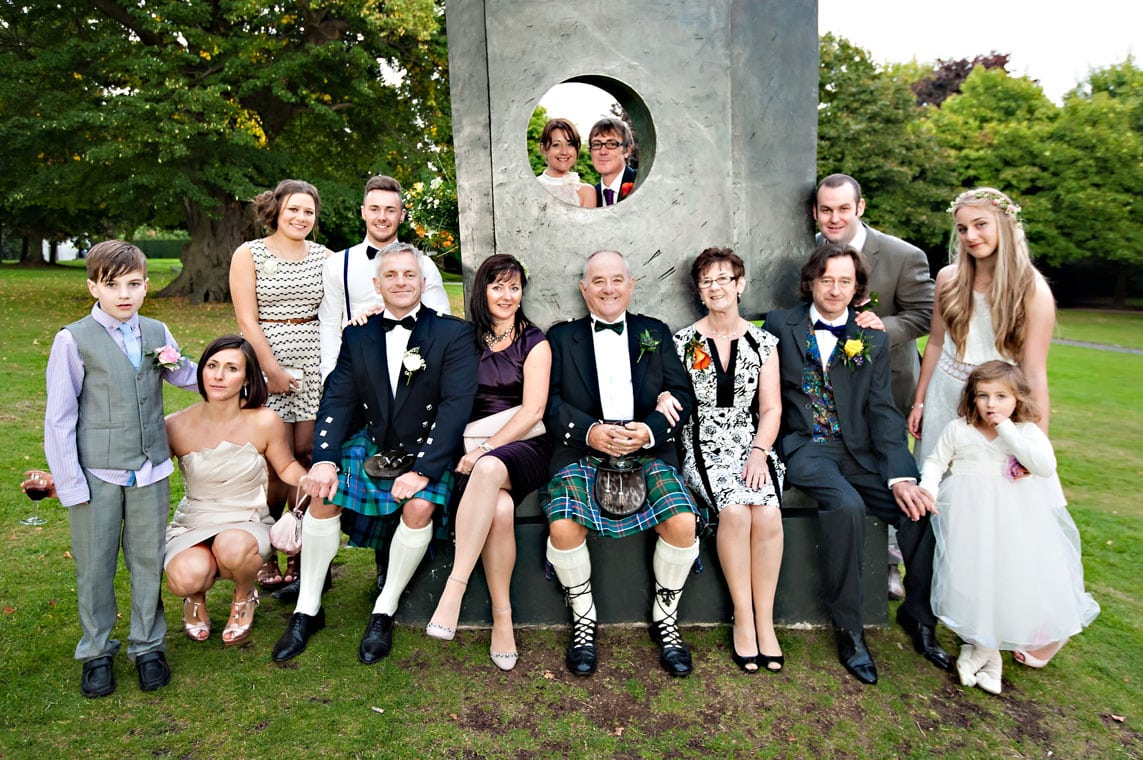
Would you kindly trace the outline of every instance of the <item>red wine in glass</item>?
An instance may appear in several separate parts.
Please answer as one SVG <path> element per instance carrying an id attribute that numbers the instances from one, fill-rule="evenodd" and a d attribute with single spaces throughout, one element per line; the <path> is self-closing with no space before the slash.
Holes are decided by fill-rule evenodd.
<path id="1" fill-rule="evenodd" d="M 27 496 L 32 500 L 38 502 L 49 495 L 49 490 L 45 487 L 32 487 L 26 489 Z"/>
<path id="2" fill-rule="evenodd" d="M 40 501 L 50 494 L 49 482 L 41 475 L 32 475 L 31 482 L 26 485 L 24 489 L 28 496 L 34 503 L 35 507 L 33 514 L 21 520 L 21 524 L 28 526 L 38 526 L 43 525 L 47 522 L 45 518 L 41 517 L 38 513 Z"/>

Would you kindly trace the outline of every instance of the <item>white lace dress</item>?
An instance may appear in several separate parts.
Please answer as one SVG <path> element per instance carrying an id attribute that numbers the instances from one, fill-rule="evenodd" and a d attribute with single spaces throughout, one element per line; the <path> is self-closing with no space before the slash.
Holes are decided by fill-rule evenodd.
<path id="1" fill-rule="evenodd" d="M 915 446 L 914 453 L 919 468 L 923 466 L 946 426 L 957 417 L 957 405 L 967 377 L 977 365 L 993 360 L 1012 361 L 999 353 L 996 348 L 989 303 L 986 294 L 973 292 L 973 310 L 969 322 L 964 355 L 958 360 L 956 356 L 956 347 L 950 336 L 946 333 L 939 363 L 930 380 L 926 392 L 924 413 L 922 420 L 922 436 Z"/>

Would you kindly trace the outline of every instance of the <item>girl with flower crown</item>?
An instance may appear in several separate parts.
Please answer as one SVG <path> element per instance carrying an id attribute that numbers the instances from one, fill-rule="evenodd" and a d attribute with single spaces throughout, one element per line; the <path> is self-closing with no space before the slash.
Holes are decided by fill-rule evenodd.
<path id="1" fill-rule="evenodd" d="M 948 265 L 937 274 L 930 334 L 923 357 L 920 376 L 908 422 L 909 432 L 918 440 L 914 455 L 921 466 L 932 452 L 944 427 L 957 417 L 957 403 L 966 379 L 975 366 L 994 359 L 1018 365 L 1029 382 L 1032 399 L 1040 410 L 1039 427 L 1047 434 L 1049 406 L 1046 359 L 1055 322 L 1055 302 L 1046 281 L 1033 265 L 1020 218 L 1020 206 L 996 188 L 982 187 L 959 194 L 948 208 L 955 221 Z M 1050 652 L 1030 652 L 1034 657 L 1051 656 Z"/>
<path id="2" fill-rule="evenodd" d="M 960 395 L 956 418 L 943 429 L 922 469 L 921 486 L 933 495 L 939 505 L 932 524 L 936 539 L 931 600 L 934 614 L 964 640 L 955 666 L 963 686 L 977 686 L 994 695 L 1001 692 L 1002 650 L 1007 648 L 1024 665 L 1041 667 L 1073 636 L 1093 621 L 1100 607 L 1084 588 L 1079 536 L 1068 511 L 1056 471 L 1056 461 L 1050 441 L 1035 422 L 1041 417 L 1021 369 L 1007 362 L 995 359 L 973 368 Z"/>

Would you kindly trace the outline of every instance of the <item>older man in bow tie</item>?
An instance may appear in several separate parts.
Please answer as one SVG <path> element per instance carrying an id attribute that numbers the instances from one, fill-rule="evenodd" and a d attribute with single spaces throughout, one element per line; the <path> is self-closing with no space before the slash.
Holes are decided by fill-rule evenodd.
<path id="1" fill-rule="evenodd" d="M 676 623 L 679 597 L 699 549 L 696 534 L 696 507 L 677 470 L 676 433 L 695 405 L 688 376 L 674 350 L 670 330 L 661 321 L 627 311 L 636 285 L 625 258 L 617 252 L 599 251 L 589 257 L 579 286 L 589 313 L 581 319 L 553 326 L 549 332 L 552 355 L 550 398 L 544 421 L 554 443 L 550 481 L 541 500 L 551 528 L 547 556 L 564 588 L 572 612 L 573 630 L 565 662 L 574 675 L 589 676 L 596 670 L 596 613 L 592 588 L 591 565 L 586 539 L 589 530 L 608 537 L 622 537 L 653 528 L 658 534 L 653 561 L 655 584 L 650 635 L 660 649 L 660 663 L 670 676 L 683 677 L 693 671 L 692 659 Z M 632 465 L 646 484 L 646 497 L 634 512 L 620 516 L 603 508 L 593 490 L 602 464 L 619 457 Z M 671 423 L 656 407 L 660 395 L 669 392 L 682 407 L 677 422 Z"/>

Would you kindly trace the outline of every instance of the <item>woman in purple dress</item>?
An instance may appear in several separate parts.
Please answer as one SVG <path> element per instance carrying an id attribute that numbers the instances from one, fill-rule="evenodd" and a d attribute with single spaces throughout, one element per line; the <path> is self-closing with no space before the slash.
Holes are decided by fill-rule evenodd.
<path id="1" fill-rule="evenodd" d="M 528 277 L 519 261 L 510 255 L 494 254 L 485 260 L 476 273 L 467 316 L 474 325 L 479 355 L 478 386 L 471 418 L 476 421 L 515 407 L 517 411 L 481 445 L 462 455 L 455 470 L 461 474 L 463 493 L 456 511 L 456 544 L 453 568 L 426 632 L 432 638 L 453 639 L 467 582 L 478 558 L 482 561 L 491 599 L 493 623 L 490 657 L 501 670 L 512 670 L 517 660 L 511 615 L 510 582 L 516 556 L 514 528 L 515 506 L 546 480 L 551 448 L 546 436 L 527 437 L 542 417 L 547 402 L 551 352 L 543 332 L 526 318 L 520 306 Z"/>

